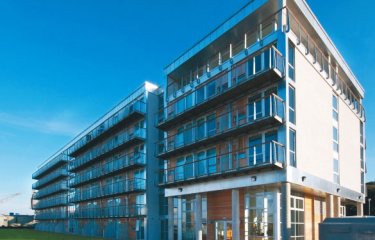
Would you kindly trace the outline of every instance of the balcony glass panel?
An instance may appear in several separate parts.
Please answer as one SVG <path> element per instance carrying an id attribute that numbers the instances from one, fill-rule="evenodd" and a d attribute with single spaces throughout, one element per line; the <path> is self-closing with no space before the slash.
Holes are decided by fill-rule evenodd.
<path id="1" fill-rule="evenodd" d="M 237 65 L 232 71 L 232 79 L 229 79 L 233 83 L 230 88 L 234 88 L 243 82 L 251 80 L 254 74 L 259 74 L 270 69 L 277 69 L 283 76 L 284 72 L 284 59 L 275 47 L 270 47 L 270 48 L 262 51 L 249 58 L 245 61 Z M 196 89 L 195 92 L 196 101 L 194 105 L 198 105 L 220 95 L 229 89 L 228 83 L 228 74 L 226 73 L 214 78 L 204 85 Z M 162 113 L 158 113 L 158 120 L 162 123 L 174 118 L 179 115 L 188 110 L 187 108 L 177 114 L 173 109 L 174 109 L 180 100 L 171 103 L 166 108 L 162 110 Z M 180 98 L 188 98 L 191 93 L 187 96 L 183 96 Z"/>
<path id="2" fill-rule="evenodd" d="M 254 139 L 250 139 L 248 147 L 240 149 L 236 151 L 224 153 L 217 155 L 215 149 L 209 150 L 206 152 L 199 152 L 194 160 L 189 157 L 189 161 L 181 161 L 174 167 L 163 169 L 161 173 L 163 175 L 162 179 L 162 183 L 170 183 L 214 175 L 222 175 L 246 169 L 249 169 L 262 166 L 275 165 L 281 167 L 285 160 L 285 149 L 283 145 L 273 140 L 268 142 L 261 142 L 261 138 Z M 275 135 L 269 135 L 266 139 L 271 139 L 275 138 Z M 196 172 L 191 170 L 196 169 Z"/>
<path id="3" fill-rule="evenodd" d="M 146 179 L 134 178 L 133 179 L 129 179 L 116 181 L 112 182 L 108 182 L 103 186 L 95 186 L 85 189 L 76 189 L 74 193 L 70 195 L 70 202 L 76 202 L 108 196 L 124 193 L 136 191 L 144 191 L 146 187 Z"/>
<path id="4" fill-rule="evenodd" d="M 239 106 L 229 111 L 220 114 L 220 115 L 211 114 L 205 118 L 198 119 L 195 124 L 189 124 L 179 129 L 177 134 L 169 136 L 157 144 L 158 154 L 162 154 L 171 151 L 193 144 L 199 141 L 217 136 L 226 132 L 256 123 L 269 118 L 277 118 L 281 123 L 284 119 L 284 112 L 285 112 L 283 100 L 273 93 L 265 97 L 258 96 L 249 98 L 248 104 Z"/>

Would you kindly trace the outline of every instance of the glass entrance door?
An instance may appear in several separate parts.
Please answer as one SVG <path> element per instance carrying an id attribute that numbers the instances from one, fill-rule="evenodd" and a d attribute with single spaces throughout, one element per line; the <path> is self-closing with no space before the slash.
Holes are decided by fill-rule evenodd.
<path id="1" fill-rule="evenodd" d="M 215 240 L 232 240 L 232 225 L 231 221 L 216 221 L 215 224 Z"/>

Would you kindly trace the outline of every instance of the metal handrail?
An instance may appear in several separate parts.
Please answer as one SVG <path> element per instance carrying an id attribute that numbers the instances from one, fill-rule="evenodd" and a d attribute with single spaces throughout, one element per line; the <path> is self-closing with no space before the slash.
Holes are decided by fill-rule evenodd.
<path id="1" fill-rule="evenodd" d="M 206 131 L 202 134 L 205 136 L 200 136 L 195 130 L 197 129 L 198 125 L 196 121 L 190 125 L 192 127 L 185 128 L 183 132 L 174 134 L 167 137 L 156 143 L 157 145 L 158 154 L 160 154 L 190 145 L 202 140 L 214 137 L 228 131 L 251 124 L 255 123 L 267 118 L 272 117 L 279 117 L 283 122 L 285 114 L 285 104 L 283 100 L 278 96 L 273 93 L 270 95 L 258 98 L 254 101 L 231 111 L 227 111 L 219 115 L 215 115 L 215 132 L 210 134 Z M 248 112 L 248 108 L 252 103 L 254 106 L 254 111 L 251 120 L 249 117 L 252 115 Z M 262 105 L 260 108 L 261 112 L 259 117 L 255 104 L 260 101 Z M 262 104 L 266 104 L 266 99 L 269 99 L 269 107 L 268 111 Z M 219 121 L 225 117 L 227 119 L 224 119 L 227 124 L 225 126 L 221 126 L 221 121 Z M 184 134 L 189 133 L 191 136 L 189 140 L 184 139 L 184 135 Z M 183 138 L 176 144 L 179 134 Z M 241 114 L 244 113 L 245 117 L 243 119 L 239 119 Z M 209 120 L 206 120 L 201 123 L 206 124 Z M 212 111 L 212 114 L 215 114 L 215 111 Z M 236 120 L 232 121 L 234 117 Z"/>
<path id="2" fill-rule="evenodd" d="M 218 175 L 235 172 L 240 170 L 253 168 L 258 166 L 267 165 L 284 164 L 286 155 L 284 145 L 275 141 L 268 141 L 248 147 L 207 158 L 197 160 L 193 158 L 191 162 L 178 165 L 161 170 L 160 169 L 161 175 L 160 183 L 164 184 L 214 175 Z M 260 148 L 261 152 L 257 152 L 258 148 Z M 267 144 L 270 149 L 266 149 Z M 264 151 L 268 150 L 268 152 Z"/>
<path id="3" fill-rule="evenodd" d="M 192 91 L 187 92 L 182 96 L 177 99 L 175 99 L 165 107 L 156 113 L 157 117 L 156 118 L 159 124 L 170 120 L 192 109 L 192 108 L 202 104 L 220 95 L 225 92 L 238 86 L 245 82 L 250 80 L 262 73 L 271 69 L 277 69 L 283 76 L 285 71 L 285 60 L 281 53 L 273 46 L 269 47 L 261 50 L 246 58 L 248 60 L 255 57 L 265 53 L 272 54 L 268 57 L 269 61 L 263 68 L 258 71 L 250 73 L 246 73 L 248 74 L 245 79 L 228 79 L 223 83 L 227 83 L 229 81 L 235 80 L 231 87 L 226 86 L 225 88 L 218 84 L 220 87 L 215 88 L 215 93 L 206 98 L 202 101 L 184 109 L 178 112 L 175 110 L 168 112 L 168 110 L 177 106 L 177 102 L 183 98 L 185 98 L 193 92 L 197 92 L 201 87 Z M 223 74 L 218 74 L 210 79 L 221 79 Z M 211 80 L 206 81 L 211 83 Z M 226 73 L 224 71 L 224 76 Z M 252 62 L 255 64 L 255 61 Z"/>

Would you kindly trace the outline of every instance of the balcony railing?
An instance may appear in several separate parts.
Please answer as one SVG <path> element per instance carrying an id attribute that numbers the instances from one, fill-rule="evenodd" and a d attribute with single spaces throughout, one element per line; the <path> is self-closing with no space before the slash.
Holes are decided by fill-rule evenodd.
<path id="1" fill-rule="evenodd" d="M 59 197 L 39 200 L 37 203 L 33 204 L 33 209 L 37 209 L 35 210 L 41 209 L 53 207 L 58 206 L 65 205 L 68 203 L 67 198 L 67 196 L 61 196 Z"/>
<path id="2" fill-rule="evenodd" d="M 107 132 L 115 126 L 121 122 L 128 119 L 132 116 L 137 113 L 142 115 L 146 113 L 146 106 L 144 102 L 140 100 L 136 100 L 136 101 L 125 107 L 120 110 L 116 113 L 110 117 L 104 122 L 97 127 L 79 140 L 69 149 L 70 154 L 73 155 L 89 143 L 93 141 L 101 136 L 106 132 Z"/>
<path id="3" fill-rule="evenodd" d="M 68 190 L 67 182 L 65 181 L 60 181 L 62 182 L 54 183 L 54 184 L 50 186 L 37 191 L 34 195 L 33 198 L 35 199 L 39 199 L 43 197 L 45 197 L 49 195 L 63 191 Z"/>
<path id="4" fill-rule="evenodd" d="M 110 161 L 105 163 L 103 166 L 99 166 L 95 168 L 86 171 L 82 173 L 78 174 L 69 180 L 69 186 L 73 187 L 78 185 L 107 175 L 133 166 L 144 166 L 146 162 L 146 157 L 144 153 L 131 153 L 116 159 L 114 158 Z"/>
<path id="5" fill-rule="evenodd" d="M 206 81 L 209 83 L 201 87 L 199 87 L 195 90 L 189 93 L 170 104 L 161 111 L 157 116 L 159 127 L 162 127 L 169 122 L 186 113 L 218 98 L 221 96 L 227 95 L 237 89 L 237 87 L 244 86 L 248 83 L 253 82 L 253 79 L 260 78 L 271 70 L 275 72 L 280 78 L 284 76 L 285 68 L 285 62 L 283 57 L 279 51 L 273 46 L 256 53 L 254 56 L 249 57 L 246 61 L 236 65 L 236 68 L 232 69 L 232 79 L 228 79 L 228 73 L 225 73 L 218 76 L 215 76 L 213 81 Z M 241 88 L 241 92 L 247 90 Z"/>
<path id="6" fill-rule="evenodd" d="M 281 144 L 275 141 L 265 142 L 266 143 L 257 144 L 241 150 L 203 159 L 197 159 L 190 162 L 186 162 L 182 164 L 177 163 L 175 167 L 162 170 L 161 179 L 161 184 L 169 184 L 213 176 L 233 174 L 246 170 L 257 169 L 272 166 L 282 167 L 285 160 L 285 147 Z"/>
<path id="7" fill-rule="evenodd" d="M 38 220 L 47 220 L 62 219 L 66 219 L 68 215 L 66 211 L 50 211 L 46 212 L 37 212 L 35 215 L 35 219 Z"/>
<path id="8" fill-rule="evenodd" d="M 39 177 L 43 175 L 50 169 L 54 167 L 60 163 L 62 162 L 66 163 L 69 161 L 69 157 L 65 154 L 63 153 L 59 155 L 51 160 L 40 168 L 34 173 L 33 172 L 32 178 L 35 179 L 39 179 Z"/>
<path id="9" fill-rule="evenodd" d="M 71 215 L 75 218 L 120 218 L 139 217 L 146 216 L 147 212 L 147 210 L 146 205 L 142 204 L 134 204 L 132 205 L 124 205 L 114 206 L 102 207 L 94 206 L 82 208 L 77 208 L 73 214 Z"/>
<path id="10" fill-rule="evenodd" d="M 83 190 L 76 189 L 74 193 L 70 195 L 69 202 L 76 202 L 99 198 L 102 197 L 109 196 L 138 191 L 142 191 L 146 190 L 146 179 L 136 178 L 110 183 L 103 186 L 98 186 Z"/>
<path id="11" fill-rule="evenodd" d="M 47 175 L 43 177 L 39 180 L 37 182 L 33 183 L 32 188 L 34 189 L 38 189 L 51 182 L 59 178 L 60 177 L 64 176 L 68 176 L 68 173 L 66 168 L 60 168 Z"/>
<path id="12" fill-rule="evenodd" d="M 139 128 L 130 133 L 129 132 L 125 132 L 115 136 L 115 137 L 111 139 L 101 146 L 100 146 L 73 160 L 69 162 L 69 170 L 72 171 L 102 156 L 106 155 L 116 149 L 120 147 L 128 144 L 137 139 L 144 140 L 145 140 L 146 136 L 146 129 L 144 128 Z"/>
<path id="13" fill-rule="evenodd" d="M 205 121 L 198 121 L 193 125 L 174 135 L 170 136 L 158 143 L 157 150 L 159 155 L 164 156 L 163 154 L 179 151 L 189 146 L 194 147 L 194 145 L 199 144 L 205 141 L 212 141 L 219 137 L 225 137 L 229 135 L 254 129 L 258 129 L 262 123 L 271 125 L 269 120 L 274 120 L 278 123 L 282 123 L 284 120 L 285 109 L 284 102 L 281 98 L 274 94 L 261 98 L 256 98 L 250 101 L 247 105 L 239 106 L 232 110 L 217 116 L 207 117 Z"/>

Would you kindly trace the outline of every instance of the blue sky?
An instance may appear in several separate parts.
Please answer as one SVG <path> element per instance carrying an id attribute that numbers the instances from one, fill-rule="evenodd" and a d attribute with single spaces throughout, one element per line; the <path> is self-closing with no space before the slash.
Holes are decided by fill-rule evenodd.
<path id="1" fill-rule="evenodd" d="M 191 0 L 185 1 L 165 0 L 155 1 L 147 0 L 129 1 L 67 0 L 61 1 L 38 0 L 32 1 L 0 0 L 0 162 L 0 199 L 9 194 L 22 193 L 10 201 L 0 204 L 0 214 L 12 211 L 23 213 L 31 213 L 30 206 L 32 175 L 37 166 L 70 140 L 78 133 L 129 94 L 145 80 L 164 85 L 163 68 L 193 44 L 245 4 L 245 0 L 228 1 L 224 0 Z M 370 104 L 375 100 L 373 77 L 370 75 L 375 66 L 374 62 L 375 48 L 373 43 L 375 39 L 372 11 L 375 7 L 375 1 L 357 1 L 353 6 L 353 1 L 343 0 L 338 5 L 336 1 L 308 1 L 313 10 L 339 49 L 366 90 L 365 106 L 367 111 L 367 146 L 368 180 L 375 180 L 375 151 L 372 147 L 372 143 L 375 139 L 374 110 Z"/>

